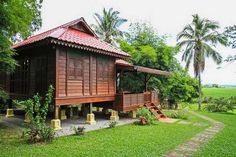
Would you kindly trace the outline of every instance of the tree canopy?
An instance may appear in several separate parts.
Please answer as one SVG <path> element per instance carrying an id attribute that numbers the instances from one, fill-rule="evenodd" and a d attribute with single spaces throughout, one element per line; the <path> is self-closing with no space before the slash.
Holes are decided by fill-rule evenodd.
<path id="1" fill-rule="evenodd" d="M 158 35 L 157 31 L 149 24 L 145 23 L 134 23 L 130 25 L 129 31 L 124 40 L 119 40 L 120 48 L 124 51 L 128 52 L 131 56 L 129 62 L 135 65 L 143 66 L 151 68 L 173 72 L 173 76 L 169 77 L 155 75 L 151 75 L 143 73 L 124 73 L 122 79 L 121 84 L 121 88 L 126 91 L 144 91 L 144 82 L 145 76 L 149 78 L 149 81 L 147 87 L 148 90 L 159 89 L 162 98 L 166 97 L 175 102 L 182 100 L 182 101 L 186 101 L 193 97 L 196 97 L 196 89 L 194 85 L 196 85 L 196 81 L 189 76 L 182 68 L 177 60 L 176 61 L 175 55 L 179 52 L 179 48 L 174 46 L 170 46 L 166 44 L 166 37 L 164 36 Z"/>
<path id="2" fill-rule="evenodd" d="M 11 44 L 22 39 L 24 39 L 30 35 L 36 30 L 40 28 L 42 22 L 40 13 L 41 3 L 42 5 L 42 0 L 2 0 L 0 6 L 0 72 L 10 72 L 14 70 L 14 68 L 17 64 L 13 57 L 16 54 L 10 49 Z"/>
<path id="3" fill-rule="evenodd" d="M 201 18 L 196 14 L 197 15 L 193 15 L 193 19 L 191 24 L 186 25 L 182 31 L 177 35 L 178 46 L 185 49 L 182 56 L 182 60 L 186 62 L 186 69 L 188 69 L 191 62 L 193 62 L 194 72 L 195 76 L 198 77 L 199 85 L 199 109 L 201 109 L 201 73 L 204 71 L 205 67 L 205 61 L 206 57 L 212 58 L 215 63 L 220 64 L 222 61 L 222 57 L 219 52 L 216 51 L 213 47 L 214 47 L 218 44 L 226 45 L 227 43 L 226 37 L 222 34 L 218 32 L 219 26 L 217 22 L 202 18 Z"/>
<path id="4" fill-rule="evenodd" d="M 127 21 L 126 19 L 119 17 L 120 12 L 113 10 L 113 8 L 111 8 L 107 11 L 104 7 L 102 14 L 101 15 L 97 13 L 94 14 L 94 18 L 96 21 L 97 25 L 92 25 L 93 28 L 94 26 L 95 31 L 100 37 L 103 40 L 109 43 L 115 42 L 113 41 L 118 37 L 123 35 L 123 33 L 119 28 L 121 25 Z"/>
<path id="5" fill-rule="evenodd" d="M 230 47 L 231 46 L 234 50 L 236 47 L 236 25 L 231 26 L 227 27 L 224 33 L 228 39 Z M 228 56 L 226 60 L 227 62 L 231 62 L 236 61 L 236 55 L 230 55 L 232 56 Z"/>
<path id="6" fill-rule="evenodd" d="M 32 34 L 35 31 L 40 28 L 40 27 L 42 23 L 40 11 L 42 0 L 1 0 L 0 7 L 0 73 L 13 72 L 17 63 L 15 59 L 13 58 L 15 54 L 14 50 L 11 49 L 11 45 L 15 42 L 26 38 Z M 7 93 L 3 91 L 3 90 L 0 86 L 0 99 L 4 101 L 5 103 L 8 98 L 8 97 Z"/>

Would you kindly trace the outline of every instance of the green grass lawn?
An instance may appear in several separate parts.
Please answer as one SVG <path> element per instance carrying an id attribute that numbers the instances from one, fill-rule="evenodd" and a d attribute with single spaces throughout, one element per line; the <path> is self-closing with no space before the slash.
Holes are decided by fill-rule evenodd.
<path id="1" fill-rule="evenodd" d="M 236 96 L 236 88 L 203 88 L 203 93 L 205 97 L 225 97 Z"/>
<path id="2" fill-rule="evenodd" d="M 126 156 L 155 157 L 160 156 L 164 153 L 175 148 L 175 147 L 194 136 L 196 134 L 200 132 L 210 125 L 209 122 L 191 115 L 188 120 L 193 123 L 188 125 L 173 123 L 174 124 L 162 123 L 157 124 L 159 125 L 144 126 L 140 126 L 132 124 L 118 127 L 110 129 L 104 129 L 96 131 L 89 132 L 82 136 L 70 136 L 57 138 L 53 143 L 49 144 L 43 144 L 31 145 L 26 143 L 24 139 L 19 139 L 19 132 L 16 132 L 13 130 L 0 125 L 0 156 L 5 156 L 12 157 L 10 156 L 25 157 L 36 156 L 45 157 L 58 156 L 56 157 L 77 156 L 75 157 L 82 156 L 110 156 Z M 200 122 L 208 124 L 208 126 L 196 126 L 192 125 L 196 122 Z"/>
<path id="3" fill-rule="evenodd" d="M 202 114 L 212 118 L 219 121 L 223 122 L 225 125 L 224 129 L 221 132 L 216 135 L 214 139 L 213 139 L 196 154 L 197 157 L 232 157 L 236 156 L 236 114 L 231 112 L 227 113 L 215 113 L 199 112 Z"/>

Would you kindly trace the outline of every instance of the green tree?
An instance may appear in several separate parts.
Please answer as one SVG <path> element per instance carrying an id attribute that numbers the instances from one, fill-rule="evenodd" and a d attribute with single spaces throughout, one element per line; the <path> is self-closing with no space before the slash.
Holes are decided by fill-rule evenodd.
<path id="1" fill-rule="evenodd" d="M 119 40 L 120 48 L 124 51 L 128 52 L 132 56 L 129 61 L 131 63 L 135 65 L 143 66 L 156 69 L 168 71 L 176 71 L 180 67 L 177 61 L 174 56 L 179 50 L 175 47 L 170 46 L 165 43 L 166 36 L 159 36 L 155 29 L 151 25 L 147 23 L 132 23 L 127 34 L 125 39 Z M 122 90 L 137 91 L 143 91 L 145 88 L 144 80 L 146 76 L 146 78 L 150 78 L 147 87 L 148 90 L 159 89 L 161 93 L 164 89 L 165 84 L 167 81 L 167 77 L 160 76 L 154 75 L 150 75 L 142 73 L 125 73 L 122 78 L 121 84 Z"/>
<path id="2" fill-rule="evenodd" d="M 12 45 L 12 42 L 15 42 L 25 38 L 32 34 L 35 31 L 40 28 L 41 24 L 41 20 L 40 11 L 42 0 L 2 0 L 1 4 L 0 5 L 0 37 L 0 72 L 5 72 L 7 71 L 12 72 L 17 64 L 13 57 L 15 54 L 13 50 L 9 47 Z"/>
<path id="3" fill-rule="evenodd" d="M 175 106 L 176 110 L 179 102 L 191 102 L 193 99 L 198 97 L 198 82 L 196 79 L 192 78 L 188 75 L 186 71 L 182 70 L 182 71 L 173 74 L 168 80 L 163 94 L 167 97 L 169 101 L 169 105 L 172 107 L 174 104 Z"/>
<path id="4" fill-rule="evenodd" d="M 120 13 L 117 11 L 113 10 L 113 8 L 111 8 L 107 11 L 104 7 L 103 11 L 102 15 L 101 15 L 97 13 L 94 14 L 94 17 L 96 21 L 97 25 L 91 25 L 94 27 L 95 31 L 101 38 L 102 39 L 107 42 L 110 43 L 114 42 L 114 40 L 118 37 L 123 35 L 123 33 L 119 28 L 122 24 L 126 22 L 127 20 L 123 18 L 120 18 L 119 15 Z"/>
<path id="5" fill-rule="evenodd" d="M 226 45 L 226 40 L 225 36 L 221 34 L 217 31 L 219 28 L 219 24 L 216 22 L 201 18 L 196 14 L 197 15 L 193 15 L 193 19 L 192 23 L 185 26 L 184 28 L 177 36 L 178 45 L 185 48 L 183 53 L 182 58 L 186 63 L 186 69 L 188 69 L 190 64 L 193 59 L 194 73 L 196 78 L 198 78 L 199 84 L 199 111 L 201 108 L 202 95 L 201 84 L 201 73 L 204 71 L 205 67 L 205 61 L 206 57 L 208 57 L 212 58 L 215 63 L 220 64 L 222 61 L 222 56 L 216 50 L 212 49 L 219 43 L 223 45 Z"/>
<path id="6" fill-rule="evenodd" d="M 224 33 L 228 39 L 229 41 L 229 45 L 233 47 L 231 48 L 234 48 L 235 50 L 236 46 L 236 25 L 231 26 L 227 27 Z M 227 62 L 231 62 L 236 61 L 236 55 L 230 55 L 232 56 L 228 56 L 226 60 Z"/>
<path id="7" fill-rule="evenodd" d="M 13 57 L 15 53 L 11 48 L 12 43 L 18 41 L 27 37 L 30 35 L 41 26 L 41 21 L 40 10 L 42 2 L 42 0 L 1 0 L 0 7 L 0 73 L 13 72 L 15 67 L 17 63 Z M 0 98 L 4 95 L 0 94 Z"/>

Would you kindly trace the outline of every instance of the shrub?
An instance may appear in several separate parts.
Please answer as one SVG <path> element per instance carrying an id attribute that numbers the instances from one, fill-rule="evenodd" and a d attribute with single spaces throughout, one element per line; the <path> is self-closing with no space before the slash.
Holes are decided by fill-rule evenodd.
<path id="1" fill-rule="evenodd" d="M 157 120 L 155 116 L 146 108 L 141 108 L 143 109 L 139 109 L 137 112 L 140 117 L 139 120 L 140 120 L 139 123 L 140 125 L 144 125 L 149 124 L 147 125 L 152 124 L 156 124 L 157 122 Z"/>
<path id="2" fill-rule="evenodd" d="M 115 121 L 110 121 L 109 126 L 109 128 L 113 128 L 117 126 L 116 125 L 119 123 Z"/>
<path id="3" fill-rule="evenodd" d="M 212 112 L 226 112 L 234 109 L 236 105 L 236 97 L 225 98 L 223 97 L 221 98 L 216 98 L 212 100 L 212 102 L 205 107 L 205 110 Z"/>
<path id="4" fill-rule="evenodd" d="M 75 127 L 77 126 L 72 126 L 73 132 L 74 130 L 75 135 L 79 135 L 80 136 L 85 134 L 85 127 L 79 127 L 81 126 Z"/>
<path id="5" fill-rule="evenodd" d="M 184 120 L 188 119 L 187 111 L 185 110 L 177 110 L 173 111 L 169 111 L 171 112 L 167 113 L 167 117 L 171 118 L 180 119 L 186 119 Z"/>
<path id="6" fill-rule="evenodd" d="M 17 103 L 25 107 L 26 114 L 29 116 L 30 122 L 27 126 L 26 124 L 27 129 L 23 131 L 23 135 L 28 135 L 29 139 L 27 140 L 31 143 L 44 142 L 51 142 L 53 139 L 55 134 L 54 133 L 53 129 L 50 128 L 46 126 L 46 118 L 48 111 L 49 104 L 52 102 L 53 92 L 54 88 L 50 85 L 47 93 L 43 101 L 39 94 L 34 95 L 33 98 L 28 99 L 24 101 L 16 102 Z"/>
<path id="7" fill-rule="evenodd" d="M 201 102 L 204 103 L 210 103 L 214 100 L 213 97 L 204 97 L 203 101 Z"/>
<path id="8" fill-rule="evenodd" d="M 0 109 L 5 109 L 7 105 L 6 106 L 7 102 L 7 101 L 9 98 L 8 94 L 1 88 L 0 89 Z"/>

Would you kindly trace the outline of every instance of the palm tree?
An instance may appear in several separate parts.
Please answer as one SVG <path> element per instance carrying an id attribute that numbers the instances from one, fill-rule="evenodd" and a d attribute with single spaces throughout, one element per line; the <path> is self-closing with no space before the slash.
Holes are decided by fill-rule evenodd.
<path id="1" fill-rule="evenodd" d="M 198 105 L 199 103 L 198 109 L 201 110 L 202 93 L 201 86 L 201 73 L 204 71 L 205 67 L 205 59 L 208 57 L 212 58 L 213 60 L 216 64 L 220 64 L 222 61 L 222 56 L 216 50 L 212 49 L 219 43 L 223 45 L 226 45 L 226 37 L 218 32 L 217 29 L 219 29 L 219 24 L 216 22 L 201 18 L 196 14 L 197 15 L 193 15 L 193 20 L 191 24 L 186 25 L 182 31 L 177 36 L 178 46 L 183 47 L 185 48 L 182 57 L 182 61 L 186 61 L 186 69 L 188 69 L 191 62 L 193 61 L 194 71 L 195 76 L 198 80 L 199 84 L 199 100 Z"/>
<path id="2" fill-rule="evenodd" d="M 94 17 L 97 23 L 97 25 L 91 25 L 95 28 L 95 32 L 105 41 L 109 43 L 112 43 L 115 38 L 123 35 L 123 32 L 119 30 L 119 28 L 123 23 L 127 21 L 128 20 L 119 17 L 118 15 L 121 14 L 117 11 L 114 11 L 113 8 L 111 8 L 107 11 L 104 7 L 103 12 L 103 13 L 104 14 L 100 15 L 97 13 L 94 14 Z"/>

